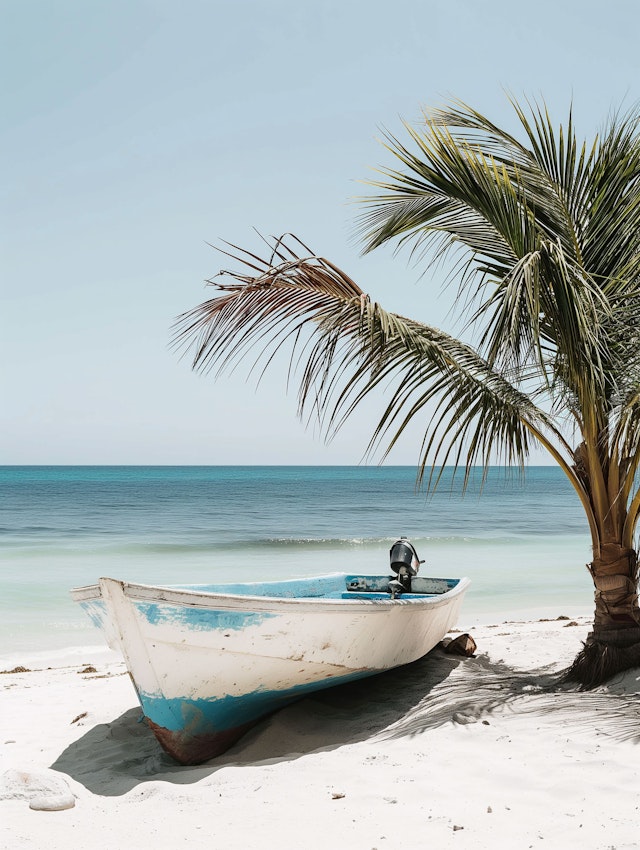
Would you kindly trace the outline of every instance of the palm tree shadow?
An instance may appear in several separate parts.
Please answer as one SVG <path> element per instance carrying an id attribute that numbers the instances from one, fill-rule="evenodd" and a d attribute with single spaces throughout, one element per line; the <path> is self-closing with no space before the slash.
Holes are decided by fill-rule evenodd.
<path id="1" fill-rule="evenodd" d="M 200 766 L 181 767 L 163 752 L 141 716 L 140 708 L 130 709 L 110 723 L 95 726 L 63 752 L 50 767 L 72 777 L 96 795 L 115 796 L 125 794 L 141 783 L 158 780 L 179 784 L 193 784 L 230 765 L 238 767 L 289 761 L 310 753 L 330 750 L 366 740 L 385 740 L 414 736 L 450 722 L 465 724 L 476 722 L 510 706 L 513 711 L 560 712 L 588 728 L 593 728 L 594 711 L 598 715 L 599 730 L 628 739 L 639 740 L 637 700 L 609 694 L 579 692 L 562 685 L 557 672 L 545 669 L 524 673 L 483 655 L 464 659 L 435 650 L 419 661 L 371 678 L 321 691 L 281 710 L 258 724 L 225 754 Z"/>
<path id="2" fill-rule="evenodd" d="M 640 711 L 636 686 L 628 694 L 622 676 L 599 689 L 585 692 L 565 678 L 566 671 L 559 671 L 555 665 L 526 672 L 511 667 L 503 662 L 493 662 L 485 655 L 480 655 L 451 672 L 444 686 L 432 689 L 416 706 L 379 734 L 380 739 L 410 737 L 440 726 L 450 721 L 460 724 L 475 723 L 505 709 L 518 714 L 535 714 L 539 719 L 553 714 L 553 722 L 569 723 L 574 734 L 598 731 L 620 741 L 640 742 Z"/>

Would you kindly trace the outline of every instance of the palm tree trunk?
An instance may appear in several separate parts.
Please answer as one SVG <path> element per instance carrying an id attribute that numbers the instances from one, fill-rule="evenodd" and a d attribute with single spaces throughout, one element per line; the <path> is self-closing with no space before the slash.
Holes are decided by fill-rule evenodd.
<path id="1" fill-rule="evenodd" d="M 640 608 L 638 604 L 638 560 L 636 551 L 623 547 L 619 542 L 608 542 L 601 545 L 598 555 L 588 567 L 593 578 L 595 589 L 595 606 L 594 625 L 583 647 L 566 674 L 567 680 L 577 682 L 583 690 L 596 687 L 618 673 L 640 665 Z"/>
<path id="2" fill-rule="evenodd" d="M 599 554 L 589 567 L 595 586 L 595 604 L 594 631 L 599 635 L 605 635 L 608 631 L 625 630 L 635 627 L 640 629 L 640 609 L 638 605 L 637 570 L 638 564 L 636 551 L 625 548 L 617 542 L 610 542 L 602 545 Z"/>

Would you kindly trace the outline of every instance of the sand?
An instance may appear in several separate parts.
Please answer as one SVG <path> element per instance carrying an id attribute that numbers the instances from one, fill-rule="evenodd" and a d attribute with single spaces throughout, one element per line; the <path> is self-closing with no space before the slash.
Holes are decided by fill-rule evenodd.
<path id="1" fill-rule="evenodd" d="M 302 700 L 261 723 L 224 756 L 198 767 L 179 767 L 163 754 L 141 717 L 132 686 L 118 655 L 98 648 L 79 651 L 48 670 L 41 656 L 21 660 L 31 671 L 0 674 L 0 847 L 109 850 L 148 848 L 220 848 L 224 850 L 338 848 L 397 850 L 404 848 L 579 848 L 585 850 L 640 848 L 639 671 L 627 673 L 596 692 L 584 694 L 554 687 L 555 675 L 573 658 L 588 630 L 587 619 L 507 623 L 469 629 L 478 646 L 475 658 L 456 658 L 437 650 L 413 665 L 356 684 L 333 689 Z M 59 810 L 46 811 L 47 801 L 60 805 Z"/>

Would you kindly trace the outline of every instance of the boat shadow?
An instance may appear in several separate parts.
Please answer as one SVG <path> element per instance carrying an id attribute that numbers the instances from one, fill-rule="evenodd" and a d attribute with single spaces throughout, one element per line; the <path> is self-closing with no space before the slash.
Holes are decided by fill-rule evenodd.
<path id="1" fill-rule="evenodd" d="M 110 723 L 97 725 L 63 751 L 51 766 L 82 784 L 91 792 L 103 796 L 120 796 L 144 782 L 161 781 L 177 784 L 193 784 L 226 767 L 246 767 L 290 761 L 315 752 L 321 752 L 364 741 L 410 737 L 449 723 L 465 724 L 488 720 L 492 713 L 517 704 L 519 711 L 567 712 L 587 729 L 599 707 L 592 700 L 606 700 L 607 716 L 613 715 L 616 737 L 639 740 L 636 703 L 612 705 L 612 695 L 578 693 L 561 685 L 557 669 L 522 672 L 482 655 L 463 659 L 436 649 L 419 661 L 373 677 L 318 692 L 282 709 L 259 723 L 222 756 L 198 766 L 182 767 L 162 751 L 147 724 L 141 721 L 140 707 L 130 709 Z"/>

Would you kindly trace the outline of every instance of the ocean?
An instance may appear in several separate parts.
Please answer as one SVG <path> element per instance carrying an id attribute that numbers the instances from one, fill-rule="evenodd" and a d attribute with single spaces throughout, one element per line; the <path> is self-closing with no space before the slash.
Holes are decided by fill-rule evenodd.
<path id="1" fill-rule="evenodd" d="M 387 466 L 219 466 L 215 467 L 177 466 L 0 466 L 0 659 L 36 651 L 102 644 L 101 636 L 69 598 L 69 588 L 94 583 L 101 575 L 152 584 L 271 579 L 337 572 L 388 573 L 390 545 L 400 536 L 410 537 L 424 561 L 420 575 L 471 577 L 472 583 L 463 607 L 462 626 L 534 617 L 589 614 L 593 607 L 593 588 L 585 565 L 591 558 L 587 523 L 576 495 L 557 467 L 528 467 L 523 479 L 517 471 L 492 468 L 483 486 L 479 471 L 462 497 L 462 477 L 445 470 L 439 489 L 431 496 L 416 487 L 416 468 Z"/>

